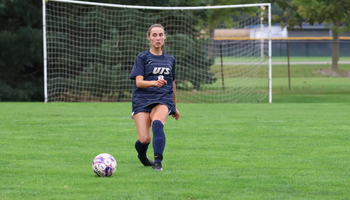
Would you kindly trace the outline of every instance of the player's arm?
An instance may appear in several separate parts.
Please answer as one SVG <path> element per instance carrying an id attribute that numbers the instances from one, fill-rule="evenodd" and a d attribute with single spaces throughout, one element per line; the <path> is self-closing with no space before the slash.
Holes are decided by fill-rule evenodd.
<path id="1" fill-rule="evenodd" d="M 180 117 L 180 113 L 177 108 L 176 97 L 176 85 L 174 80 L 173 83 L 173 98 L 175 105 L 176 113 L 172 115 L 177 121 Z"/>
<path id="2" fill-rule="evenodd" d="M 174 80 L 173 82 L 173 98 L 175 105 L 175 109 L 177 109 L 176 98 L 176 85 Z"/>
<path id="3" fill-rule="evenodd" d="M 160 79 L 152 81 L 148 81 L 144 80 L 144 77 L 142 76 L 136 76 L 136 80 L 135 78 L 136 83 L 136 87 L 146 89 L 144 88 L 155 87 L 162 87 L 163 85 L 167 83 L 167 81 L 163 79 Z"/>

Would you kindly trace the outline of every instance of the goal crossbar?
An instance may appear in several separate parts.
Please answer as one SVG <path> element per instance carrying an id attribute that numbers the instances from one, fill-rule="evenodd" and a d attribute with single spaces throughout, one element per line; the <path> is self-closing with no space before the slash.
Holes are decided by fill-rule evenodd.
<path id="1" fill-rule="evenodd" d="M 106 3 L 88 2 L 84 1 L 64 0 L 47 0 L 50 1 L 63 2 L 70 3 L 88 5 L 92 5 L 108 7 L 127 8 L 142 9 L 161 10 L 188 10 L 207 9 L 214 9 L 233 8 L 240 8 L 249 7 L 266 6 L 270 7 L 270 3 L 263 3 L 251 4 L 231 5 L 210 6 L 200 6 L 180 7 L 167 7 L 147 6 L 135 6 L 131 5 L 111 4 Z"/>

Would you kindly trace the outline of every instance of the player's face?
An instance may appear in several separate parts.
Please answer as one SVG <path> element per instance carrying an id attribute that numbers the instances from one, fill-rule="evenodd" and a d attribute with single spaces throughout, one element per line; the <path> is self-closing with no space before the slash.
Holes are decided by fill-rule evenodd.
<path id="1" fill-rule="evenodd" d="M 148 39 L 150 42 L 152 47 L 155 48 L 161 48 L 163 46 L 165 38 L 166 38 L 164 32 L 163 28 L 159 27 L 153 27 L 150 32 L 150 36 L 149 34 Z"/>

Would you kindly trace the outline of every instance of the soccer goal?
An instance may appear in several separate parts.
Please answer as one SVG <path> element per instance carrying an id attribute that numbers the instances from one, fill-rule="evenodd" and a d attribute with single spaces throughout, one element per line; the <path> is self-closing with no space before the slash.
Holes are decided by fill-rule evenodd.
<path id="1" fill-rule="evenodd" d="M 269 3 L 236 5 L 188 7 L 156 7 L 109 4 L 68 0 L 43 0 L 44 77 L 45 102 L 114 102 L 131 101 L 133 81 L 129 77 L 137 54 L 148 49 L 149 45 L 146 34 L 149 27 L 155 23 L 164 25 L 166 35 L 165 50 L 176 58 L 176 74 L 177 96 L 178 102 L 199 103 L 249 103 L 266 101 L 272 103 L 271 70 L 271 7 Z"/>

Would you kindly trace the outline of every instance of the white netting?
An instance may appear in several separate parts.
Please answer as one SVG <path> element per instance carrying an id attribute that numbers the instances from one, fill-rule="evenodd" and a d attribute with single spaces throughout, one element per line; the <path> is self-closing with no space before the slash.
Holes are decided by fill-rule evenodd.
<path id="1" fill-rule="evenodd" d="M 262 44 L 260 39 L 254 40 L 246 36 L 242 38 L 231 34 L 230 38 L 214 37 L 207 23 L 198 17 L 201 11 L 203 17 L 209 10 L 143 10 L 128 8 L 120 8 L 85 5 L 49 1 L 46 5 L 46 32 L 47 54 L 47 96 L 49 102 L 64 101 L 131 101 L 132 89 L 132 81 L 128 78 L 137 54 L 149 48 L 149 43 L 146 36 L 147 30 L 152 24 L 159 23 L 165 27 L 167 37 L 165 50 L 176 58 L 176 72 L 177 98 L 178 102 L 216 102 L 220 103 L 243 102 L 259 102 L 268 95 L 268 66 L 267 62 L 268 44 L 266 40 Z M 256 25 L 260 26 L 260 17 L 258 13 L 256 16 L 240 20 L 235 27 L 228 30 L 245 30 Z M 221 24 L 216 31 L 228 29 Z"/>

